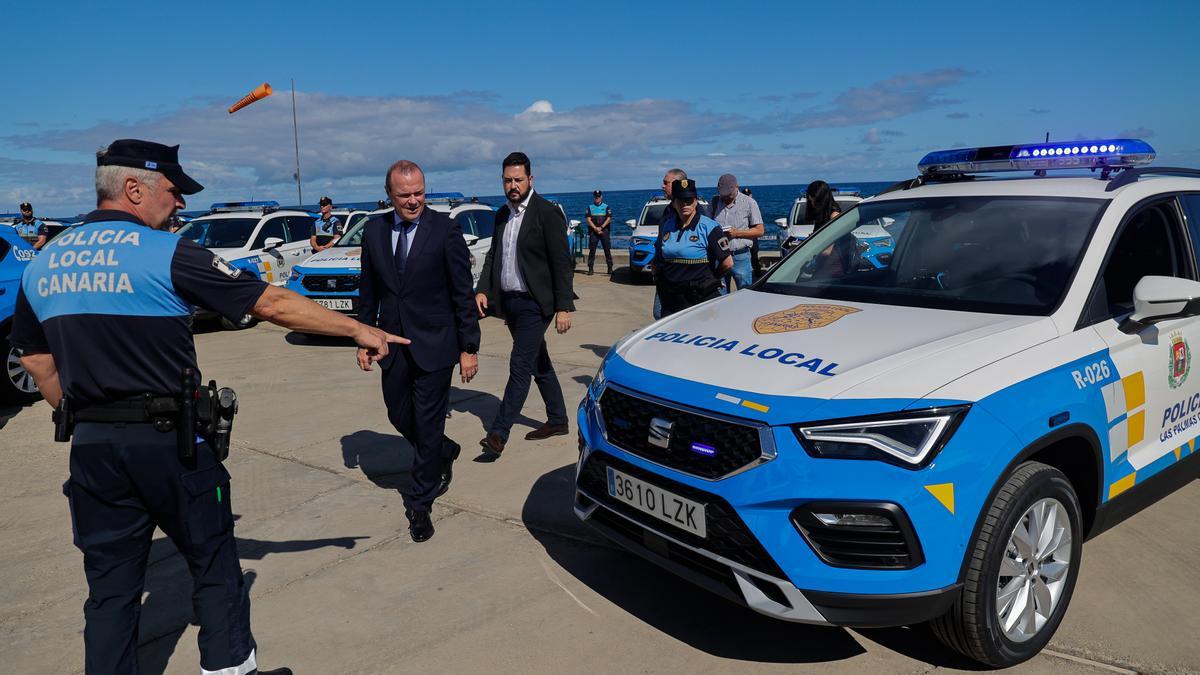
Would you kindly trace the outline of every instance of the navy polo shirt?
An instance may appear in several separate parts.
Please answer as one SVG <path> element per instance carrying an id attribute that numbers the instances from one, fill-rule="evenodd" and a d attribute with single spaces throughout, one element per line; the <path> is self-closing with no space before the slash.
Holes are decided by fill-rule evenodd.
<path id="1" fill-rule="evenodd" d="M 720 224 L 708 217 L 697 213 L 687 227 L 679 228 L 677 213 L 669 207 L 667 213 L 660 226 L 660 232 L 655 244 L 654 268 L 659 279 L 669 283 L 688 283 L 715 279 L 715 270 L 718 264 L 729 256 L 729 241 Z"/>
<path id="2" fill-rule="evenodd" d="M 24 272 L 16 303 L 11 340 L 13 345 L 30 352 L 52 353 L 64 393 L 76 405 L 107 402 L 143 394 L 178 395 L 182 368 L 198 369 L 189 320 L 194 305 L 205 307 L 237 322 L 250 312 L 267 285 L 232 267 L 211 251 L 171 232 L 151 229 L 128 212 L 100 209 L 89 214 L 83 223 L 45 247 Z"/>

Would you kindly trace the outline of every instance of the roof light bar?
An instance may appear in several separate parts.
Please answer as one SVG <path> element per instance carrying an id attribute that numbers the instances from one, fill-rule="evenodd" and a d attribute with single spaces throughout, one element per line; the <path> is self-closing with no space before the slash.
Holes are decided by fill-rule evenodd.
<path id="1" fill-rule="evenodd" d="M 425 193 L 425 201 L 450 201 L 454 200 L 461 201 L 465 201 L 466 197 L 460 192 L 442 192 L 438 193 Z"/>
<path id="2" fill-rule="evenodd" d="M 917 165 L 921 175 L 1059 169 L 1122 168 L 1146 165 L 1152 162 L 1156 153 L 1147 142 L 1136 139 L 1113 139 L 1105 140 L 1063 142 L 956 149 L 932 152 L 926 155 Z"/>
<path id="3" fill-rule="evenodd" d="M 210 208 L 211 213 L 254 210 L 279 209 L 279 202 L 272 200 L 267 201 L 254 201 L 213 203 Z"/>

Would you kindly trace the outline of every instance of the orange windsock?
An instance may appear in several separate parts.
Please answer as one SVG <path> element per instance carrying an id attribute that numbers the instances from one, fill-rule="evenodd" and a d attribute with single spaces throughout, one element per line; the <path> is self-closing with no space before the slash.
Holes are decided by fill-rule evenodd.
<path id="1" fill-rule="evenodd" d="M 272 95 L 273 91 L 269 83 L 264 82 L 228 109 L 228 113 L 232 114 L 258 100 Z"/>

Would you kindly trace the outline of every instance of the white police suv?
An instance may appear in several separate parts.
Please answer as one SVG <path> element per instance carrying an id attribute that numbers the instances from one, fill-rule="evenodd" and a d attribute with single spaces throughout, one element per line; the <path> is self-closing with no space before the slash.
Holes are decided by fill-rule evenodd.
<path id="1" fill-rule="evenodd" d="M 1192 345 L 1200 343 L 1200 171 L 1149 167 L 1155 152 L 1141 140 L 1115 140 L 974 148 L 931 153 L 920 164 L 921 176 L 856 206 L 811 237 L 747 291 L 709 301 L 633 333 L 611 349 L 580 406 L 576 514 L 631 550 L 712 591 L 782 620 L 852 626 L 904 625 L 929 620 L 942 640 L 965 655 L 996 667 L 1020 663 L 1046 646 L 1067 610 L 1080 566 L 1082 543 L 1200 475 L 1200 373 L 1192 377 Z M 858 266 L 855 228 L 889 219 L 896 239 L 893 257 L 880 269 Z M 1049 177 L 1053 169 L 1094 169 L 1092 175 Z M 1003 170 L 1033 173 L 1011 178 L 978 176 Z"/>
<path id="2" fill-rule="evenodd" d="M 288 288 L 297 292 L 330 309 L 349 314 L 357 313 L 361 270 L 361 243 L 367 216 L 357 219 L 335 245 L 310 257 L 292 270 Z M 426 204 L 428 208 L 448 214 L 460 228 L 470 251 L 473 281 L 477 284 L 485 257 L 491 245 L 494 227 L 495 211 L 485 204 L 468 202 L 460 192 L 426 194 Z M 392 208 L 370 212 L 369 216 L 393 213 Z"/>

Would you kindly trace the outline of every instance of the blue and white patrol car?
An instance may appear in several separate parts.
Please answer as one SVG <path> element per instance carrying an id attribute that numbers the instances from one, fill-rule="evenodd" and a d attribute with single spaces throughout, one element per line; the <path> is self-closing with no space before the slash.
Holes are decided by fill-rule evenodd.
<path id="1" fill-rule="evenodd" d="M 330 309 L 349 314 L 357 313 L 361 270 L 361 243 L 367 216 L 393 213 L 392 208 L 372 212 L 356 220 L 335 246 L 315 254 L 294 268 L 287 287 Z M 426 207 L 449 215 L 460 227 L 471 254 L 472 275 L 474 282 L 478 282 L 484 259 L 491 245 L 495 214 L 492 208 L 483 204 L 466 202 L 462 193 L 430 193 L 426 195 Z"/>
<path id="2" fill-rule="evenodd" d="M 659 226 L 664 218 L 671 203 L 665 196 L 651 198 L 643 207 L 638 219 L 630 219 L 624 222 L 633 230 L 629 242 L 629 256 L 632 278 L 635 283 L 644 280 L 649 280 L 652 269 L 651 263 L 654 256 L 654 244 L 659 232 Z M 707 213 L 707 201 L 701 199 L 699 203 L 702 213 Z"/>
<path id="3" fill-rule="evenodd" d="M 930 620 L 939 638 L 963 654 L 995 667 L 1020 663 L 1045 647 L 1064 616 L 1079 572 L 1082 543 L 1200 475 L 1200 373 L 1192 377 L 1193 347 L 1200 339 L 1200 171 L 1149 167 L 1155 152 L 1141 140 L 1115 140 L 974 148 L 931 153 L 920 164 L 921 175 L 851 209 L 802 244 L 750 289 L 672 315 L 619 341 L 607 355 L 579 408 L 580 448 L 575 509 L 579 517 L 625 546 L 701 586 L 773 617 L 807 623 L 858 626 L 904 625 Z M 891 219 L 895 253 L 879 270 L 846 265 L 857 245 L 855 229 Z M 1046 176 L 1057 169 L 1095 169 L 1093 175 Z M 1030 172 L 1018 177 L 978 175 L 1003 171 Z"/>
<path id="4" fill-rule="evenodd" d="M 0 356 L 3 360 L 3 371 L 0 378 L 0 400 L 23 403 L 35 400 L 40 396 L 36 384 L 20 362 L 21 351 L 10 344 L 9 339 L 12 327 L 12 320 L 22 273 L 38 252 L 11 227 L 0 227 Z"/>

